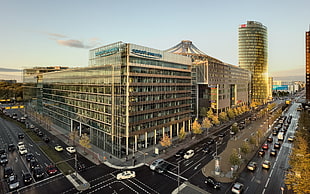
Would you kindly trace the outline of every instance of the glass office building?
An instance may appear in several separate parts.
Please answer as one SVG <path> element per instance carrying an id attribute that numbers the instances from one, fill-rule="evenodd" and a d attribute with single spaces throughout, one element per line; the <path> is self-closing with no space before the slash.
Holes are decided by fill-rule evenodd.
<path id="1" fill-rule="evenodd" d="M 118 42 L 90 50 L 89 55 L 89 66 L 84 68 L 76 68 L 62 71 L 43 74 L 42 81 L 42 104 L 43 114 L 51 118 L 54 123 L 67 131 L 78 130 L 79 134 L 85 133 L 89 134 L 92 144 L 113 155 L 120 158 L 137 150 L 153 145 L 158 144 L 164 133 L 171 137 L 176 137 L 183 126 L 186 131 L 190 130 L 192 109 L 191 108 L 191 58 L 129 43 Z"/>
<path id="2" fill-rule="evenodd" d="M 310 31 L 307 31 L 305 35 L 306 35 L 305 37 L 305 41 L 306 49 L 305 47 L 306 53 L 306 76 L 305 74 L 306 78 L 306 98 L 307 102 L 310 102 Z"/>
<path id="3" fill-rule="evenodd" d="M 268 76 L 267 53 L 267 28 L 259 22 L 253 21 L 247 21 L 247 23 L 240 25 L 239 30 L 239 65 L 240 67 L 248 70 L 252 73 L 251 84 L 251 101 L 255 101 L 265 103 L 270 95 L 268 87 Z"/>

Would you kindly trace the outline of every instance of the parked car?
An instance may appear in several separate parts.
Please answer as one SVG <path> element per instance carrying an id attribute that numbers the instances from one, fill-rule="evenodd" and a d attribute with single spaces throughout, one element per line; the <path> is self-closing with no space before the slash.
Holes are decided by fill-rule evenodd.
<path id="1" fill-rule="evenodd" d="M 63 147 L 59 145 L 57 145 L 54 147 L 57 152 L 62 152 L 63 151 Z"/>
<path id="2" fill-rule="evenodd" d="M 16 175 L 11 175 L 10 177 L 9 175 L 8 182 L 9 190 L 13 190 L 18 188 L 19 186 L 19 182 Z"/>
<path id="3" fill-rule="evenodd" d="M 155 170 L 157 166 L 158 167 L 160 164 L 164 163 L 164 159 L 158 159 L 154 161 L 153 162 L 150 166 L 151 171 L 152 170 Z"/>
<path id="4" fill-rule="evenodd" d="M 178 151 L 175 155 L 177 157 L 183 157 L 186 151 L 185 149 L 182 149 Z"/>
<path id="5" fill-rule="evenodd" d="M 241 183 L 238 182 L 234 183 L 234 184 L 231 191 L 233 192 L 231 193 L 239 194 L 243 192 L 244 185 Z"/>
<path id="6" fill-rule="evenodd" d="M 258 152 L 258 155 L 262 157 L 265 155 L 265 151 L 262 149 L 261 148 Z"/>
<path id="7" fill-rule="evenodd" d="M 262 168 L 267 169 L 269 169 L 271 166 L 271 162 L 267 160 L 264 160 L 262 164 Z"/>
<path id="8" fill-rule="evenodd" d="M 131 178 L 135 177 L 136 175 L 134 171 L 124 171 L 124 172 L 117 174 L 117 175 L 116 179 L 119 180 Z"/>
<path id="9" fill-rule="evenodd" d="M 69 152 L 71 154 L 75 153 L 76 151 L 75 147 L 69 146 L 71 147 L 66 147 L 67 152 Z"/>
<path id="10" fill-rule="evenodd" d="M 32 182 L 32 177 L 30 173 L 28 171 L 26 172 L 23 171 L 22 174 L 23 182 L 26 184 L 28 184 Z"/>
<path id="11" fill-rule="evenodd" d="M 268 143 L 267 145 L 266 143 L 262 145 L 262 149 L 267 150 L 268 150 Z"/>
<path id="12" fill-rule="evenodd" d="M 212 186 L 213 188 L 218 189 L 220 188 L 220 182 L 216 181 L 213 177 L 207 176 L 209 177 L 206 177 L 205 183 L 208 185 Z"/>
<path id="13" fill-rule="evenodd" d="M 257 167 L 257 163 L 252 161 L 248 163 L 247 168 L 247 169 L 251 171 L 255 171 L 255 170 Z"/>
<path id="14" fill-rule="evenodd" d="M 184 159 L 188 159 L 192 157 L 193 157 L 194 153 L 194 150 L 189 150 L 185 153 L 184 158 Z"/>

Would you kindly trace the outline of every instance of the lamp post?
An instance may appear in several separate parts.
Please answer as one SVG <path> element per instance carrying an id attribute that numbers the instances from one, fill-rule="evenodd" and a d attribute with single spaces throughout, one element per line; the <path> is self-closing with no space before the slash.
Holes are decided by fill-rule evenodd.
<path id="1" fill-rule="evenodd" d="M 180 191 L 179 189 L 180 185 L 180 162 L 182 161 L 178 161 L 177 164 L 178 165 L 176 165 L 165 160 L 165 162 L 177 168 L 178 178 L 177 177 L 178 187 L 178 194 Z"/>

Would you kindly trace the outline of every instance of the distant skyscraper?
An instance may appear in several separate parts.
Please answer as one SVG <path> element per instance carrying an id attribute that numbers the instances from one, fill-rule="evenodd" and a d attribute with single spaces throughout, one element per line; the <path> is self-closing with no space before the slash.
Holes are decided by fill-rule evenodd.
<path id="1" fill-rule="evenodd" d="M 310 31 L 306 32 L 306 97 L 307 101 L 310 101 Z"/>
<path id="2" fill-rule="evenodd" d="M 251 101 L 262 102 L 266 102 L 269 96 L 268 81 L 268 76 L 267 53 L 267 28 L 259 22 L 253 21 L 247 21 L 247 24 L 240 25 L 239 30 L 239 38 L 238 42 L 239 48 L 239 67 L 249 70 L 252 74 L 251 83 Z"/>

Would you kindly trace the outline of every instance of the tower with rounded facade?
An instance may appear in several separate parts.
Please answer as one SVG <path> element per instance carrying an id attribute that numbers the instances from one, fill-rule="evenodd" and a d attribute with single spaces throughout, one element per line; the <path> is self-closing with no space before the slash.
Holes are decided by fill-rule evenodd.
<path id="1" fill-rule="evenodd" d="M 249 70 L 252 74 L 251 81 L 251 101 L 265 103 L 270 95 L 268 87 L 268 74 L 267 51 L 267 28 L 259 22 L 253 21 L 247 21 L 247 23 L 240 25 L 239 30 L 239 37 L 238 41 L 239 51 L 238 55 L 239 61 L 239 67 Z"/>

